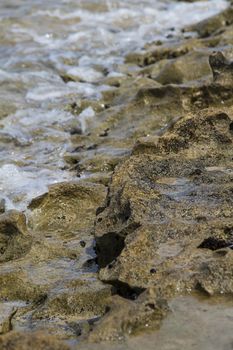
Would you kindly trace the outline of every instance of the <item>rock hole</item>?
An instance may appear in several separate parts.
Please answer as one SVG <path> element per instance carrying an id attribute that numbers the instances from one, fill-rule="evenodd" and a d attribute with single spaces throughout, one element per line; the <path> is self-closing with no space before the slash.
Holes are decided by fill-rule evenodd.
<path id="1" fill-rule="evenodd" d="M 105 314 L 108 314 L 106 313 L 110 312 L 111 308 L 108 306 L 106 306 L 105 310 Z"/>
<path id="2" fill-rule="evenodd" d="M 98 264 L 100 268 L 106 267 L 108 265 L 117 257 L 119 256 L 124 247 L 124 237 L 120 236 L 116 233 L 112 232 L 110 232 L 96 239 L 96 251 L 98 258 Z"/>
<path id="3" fill-rule="evenodd" d="M 120 280 L 117 280 L 109 282 L 115 289 L 115 293 L 126 299 L 132 300 L 136 300 L 140 294 L 144 292 L 145 290 L 145 288 L 137 287 L 132 287 L 127 284 L 127 283 L 119 281 Z"/>
<path id="4" fill-rule="evenodd" d="M 151 303 L 147 303 L 149 304 L 144 305 L 150 309 L 155 310 L 156 309 L 155 304 Z"/>
<path id="5" fill-rule="evenodd" d="M 120 232 L 109 232 L 102 236 L 96 238 L 96 251 L 98 262 L 99 267 L 102 268 L 106 267 L 108 265 L 118 257 L 121 253 L 125 246 L 125 237 L 133 232 L 138 228 L 140 227 L 140 223 L 132 223 L 126 227 Z"/>
<path id="6" fill-rule="evenodd" d="M 213 251 L 224 248 L 231 247 L 232 245 L 232 243 L 223 239 L 219 239 L 214 237 L 210 237 L 206 239 L 198 246 L 198 248 L 205 249 L 209 249 Z"/>
<path id="7" fill-rule="evenodd" d="M 233 235 L 233 227 L 225 227 L 224 229 L 224 233 L 227 235 Z"/>
<path id="8" fill-rule="evenodd" d="M 80 246 L 84 248 L 86 246 L 86 242 L 82 240 L 80 242 Z"/>
<path id="9" fill-rule="evenodd" d="M 233 122 L 231 122 L 229 126 L 229 129 L 232 133 L 233 131 Z"/>

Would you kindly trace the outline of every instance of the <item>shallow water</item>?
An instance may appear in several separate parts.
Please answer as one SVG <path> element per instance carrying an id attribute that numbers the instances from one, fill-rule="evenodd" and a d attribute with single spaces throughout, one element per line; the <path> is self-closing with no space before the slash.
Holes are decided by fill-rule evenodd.
<path id="1" fill-rule="evenodd" d="M 220 0 L 202 1 L 194 3 L 146 0 L 141 1 L 135 0 L 124 1 L 120 0 L 84 0 L 80 1 L 64 0 L 53 1 L 33 0 L 2 0 L 0 4 L 0 152 L 0 186 L 1 196 L 5 198 L 7 207 L 24 210 L 31 199 L 46 191 L 48 184 L 71 180 L 74 175 L 64 169 L 63 155 L 70 146 L 70 128 L 78 124 L 85 133 L 89 119 L 94 118 L 96 113 L 88 107 L 79 118 L 66 111 L 65 107 L 69 103 L 84 98 L 101 99 L 101 91 L 110 88 L 102 84 L 103 78 L 122 74 L 119 68 L 128 52 L 141 49 L 145 43 L 161 38 L 165 38 L 167 34 L 177 32 L 185 25 L 203 19 L 227 7 L 226 1 Z M 67 73 L 74 80 L 66 83 L 63 78 Z"/>
<path id="2" fill-rule="evenodd" d="M 190 350 L 196 349 L 207 350 L 223 349 L 228 350 L 232 349 L 233 339 L 232 331 L 233 308 L 233 302 L 232 298 L 222 297 L 218 297 L 211 299 L 207 299 L 191 296 L 181 296 L 172 300 L 169 304 L 171 311 L 158 331 L 139 335 L 135 337 L 129 337 L 125 342 L 112 344 L 90 345 L 85 344 L 80 350 L 84 349 L 91 350 L 105 349 L 114 350 L 139 350 L 143 349 L 152 350 L 158 349 L 169 350 L 185 349 Z"/>

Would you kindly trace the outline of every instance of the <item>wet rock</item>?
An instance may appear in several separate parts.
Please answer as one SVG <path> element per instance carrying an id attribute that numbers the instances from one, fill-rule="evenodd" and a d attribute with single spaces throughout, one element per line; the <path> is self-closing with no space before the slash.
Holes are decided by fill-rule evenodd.
<path id="1" fill-rule="evenodd" d="M 92 177 L 96 178 L 95 172 L 105 178 L 109 178 L 117 165 L 124 160 L 131 150 L 136 140 L 145 137 L 154 138 L 156 134 L 163 133 L 173 121 L 189 113 L 213 106 L 226 105 L 232 104 L 232 89 L 221 73 L 221 83 L 212 82 L 211 70 L 207 56 L 214 50 L 205 48 L 214 44 L 207 40 L 197 41 L 191 39 L 184 42 L 170 43 L 170 50 L 174 46 L 178 48 L 184 46 L 190 49 L 177 58 L 164 59 L 155 64 L 142 69 L 135 69 L 129 77 L 124 77 L 119 88 L 115 89 L 112 98 L 105 96 L 108 105 L 107 109 L 97 112 L 96 118 L 91 119 L 90 134 L 72 136 L 73 150 L 66 154 L 65 158 L 71 169 L 76 170 L 79 175 L 86 172 L 90 173 Z M 167 86 L 163 86 L 154 80 L 158 78 Z M 196 64 L 196 69 L 190 69 Z M 158 131 L 165 124 L 165 128 Z M 175 82 L 179 84 L 169 84 Z M 113 93 L 112 89 L 109 94 Z"/>
<path id="2" fill-rule="evenodd" d="M 188 52 L 188 48 L 180 48 L 180 44 L 176 43 L 171 49 L 171 45 L 163 45 L 155 46 L 153 49 L 152 47 L 148 50 L 143 53 L 132 53 L 127 55 L 126 58 L 126 63 L 134 63 L 140 66 L 141 67 L 150 65 L 159 61 L 163 59 L 169 58 L 173 58 L 178 57 Z"/>
<path id="3" fill-rule="evenodd" d="M 0 284 L 1 282 L 0 296 L 1 300 L 16 301 L 20 300 L 25 302 L 29 302 L 33 303 L 42 298 L 47 290 L 47 285 L 39 285 L 33 281 L 31 281 L 27 273 L 23 271 L 21 267 L 23 265 L 21 261 L 21 266 L 16 262 L 14 267 L 14 265 L 10 267 L 6 265 L 6 266 L 2 267 L 0 275 Z"/>
<path id="4" fill-rule="evenodd" d="M 94 342 L 118 340 L 123 340 L 128 335 L 136 335 L 143 331 L 147 330 L 155 329 L 159 327 L 162 320 L 167 313 L 169 309 L 165 301 L 163 300 L 155 300 L 155 296 L 153 290 L 148 290 L 139 297 L 137 301 L 132 301 L 126 300 L 118 296 L 113 297 L 109 304 L 108 311 L 106 314 L 95 326 L 89 337 L 89 342 Z"/>
<path id="5" fill-rule="evenodd" d="M 11 306 L 1 305 L 0 308 L 1 312 L 0 321 L 0 334 L 5 334 L 12 330 L 12 320 L 15 315 L 17 312 L 17 308 L 15 308 Z"/>
<path id="6" fill-rule="evenodd" d="M 25 255 L 30 249 L 32 241 L 31 237 L 27 229 L 25 215 L 15 210 L 12 210 L 0 215 L 0 262 L 6 261 L 19 258 Z"/>
<path id="7" fill-rule="evenodd" d="M 31 220 L 31 224 L 34 230 L 48 232 L 55 231 L 64 232 L 74 232 L 77 234 L 89 229 L 94 219 L 96 208 L 104 201 L 106 194 L 106 188 L 102 185 L 92 183 L 72 182 L 67 183 L 62 183 L 50 186 L 49 188 L 49 192 L 33 200 L 29 207 L 32 211 Z"/>
<path id="8" fill-rule="evenodd" d="M 211 35 L 218 34 L 218 31 L 225 27 L 226 26 L 228 26 L 233 23 L 233 10 L 232 6 L 231 6 L 227 8 L 227 9 L 216 15 L 203 21 L 193 25 L 186 28 L 186 31 L 194 31 L 198 32 L 199 36 L 202 37 L 207 37 Z"/>
<path id="9" fill-rule="evenodd" d="M 73 113 L 74 115 L 78 115 L 80 114 L 86 109 L 90 107 L 97 113 L 103 111 L 105 108 L 103 101 L 96 101 L 88 100 L 84 99 L 84 100 L 73 102 L 66 107 L 66 110 Z"/>
<path id="10" fill-rule="evenodd" d="M 196 38 L 192 38 L 187 40 L 182 41 L 175 39 L 161 45 L 156 44 L 158 43 L 153 44 L 153 43 L 145 47 L 145 51 L 142 53 L 134 53 L 126 55 L 126 63 L 134 63 L 142 67 L 150 65 L 155 63 L 164 59 L 172 59 L 180 57 L 187 54 L 188 52 L 192 52 L 193 50 L 198 48 L 205 47 L 205 44 L 200 40 L 194 39 Z"/>
<path id="11" fill-rule="evenodd" d="M 4 199 L 0 199 L 0 214 L 3 214 L 4 213 L 6 209 L 5 205 L 6 203 L 5 204 L 5 199 L 3 198 Z"/>
<path id="12" fill-rule="evenodd" d="M 178 293 L 194 290 L 200 286 L 210 294 L 221 293 L 232 293 L 232 250 L 225 255 L 220 254 L 216 257 L 215 252 L 198 248 L 204 240 L 210 237 L 227 241 L 231 239 L 227 229 L 233 217 L 232 196 L 232 168 L 231 164 L 233 139 L 230 127 L 232 120 L 226 112 L 208 109 L 197 114 L 191 114 L 179 120 L 161 137 L 143 147 L 136 149 L 135 153 L 114 172 L 105 210 L 97 216 L 96 229 L 95 231 L 99 263 L 101 267 L 100 278 L 104 281 L 114 285 L 127 283 L 131 288 L 147 288 L 154 286 L 158 295 L 170 297 Z"/>
<path id="13" fill-rule="evenodd" d="M 75 316 L 77 320 L 78 319 L 90 319 L 104 314 L 106 307 L 106 299 L 112 295 L 112 289 L 110 285 L 105 285 L 99 281 L 92 278 L 92 282 L 84 279 L 83 280 L 79 279 L 71 281 L 65 285 L 61 291 L 57 291 L 56 295 L 53 294 L 47 298 L 45 303 L 34 313 L 32 319 L 37 319 L 43 318 L 44 319 L 52 317 L 54 315 L 61 316 L 67 316 L 71 318 Z"/>
<path id="14" fill-rule="evenodd" d="M 57 341 L 56 338 L 42 333 L 34 333 L 36 334 L 12 332 L 5 336 L 0 337 L 0 346 L 2 350 L 13 350 L 17 349 L 24 350 L 30 350 L 34 348 L 38 350 L 68 350 L 71 348 L 62 342 Z"/>
<path id="15" fill-rule="evenodd" d="M 198 248 L 214 250 L 214 251 L 217 250 L 224 248 L 231 247 L 233 242 L 224 240 L 225 239 L 221 239 L 213 237 L 209 237 L 209 238 L 204 239 L 204 241 L 200 244 Z"/>
<path id="16" fill-rule="evenodd" d="M 0 103 L 0 120 L 6 117 L 11 114 L 15 113 L 15 112 L 17 108 L 11 100 L 11 102 L 10 104 L 8 99 L 4 99 L 2 95 L 2 97 Z"/>
<path id="17" fill-rule="evenodd" d="M 138 92 L 142 89 L 159 87 L 161 85 L 151 79 L 141 77 L 131 78 L 119 88 L 111 101 L 112 106 L 101 112 L 91 120 L 91 133 L 83 135 L 72 135 L 73 150 L 72 150 L 64 156 L 71 169 L 78 167 L 78 173 L 87 172 L 96 177 L 95 172 L 109 178 L 116 165 L 128 156 L 137 137 L 147 135 L 149 127 L 152 132 L 158 129 L 158 124 L 163 126 L 165 117 L 166 121 L 170 118 L 170 111 L 175 108 L 179 102 L 175 101 L 167 101 L 167 104 L 161 103 L 161 99 L 148 103 L 139 96 Z M 164 113 L 164 109 L 169 110 L 167 114 Z M 109 103 L 108 96 L 105 96 Z"/>
<path id="18" fill-rule="evenodd" d="M 232 86 L 233 78 L 233 63 L 228 61 L 221 51 L 217 51 L 219 52 L 214 52 L 209 58 L 210 67 L 211 67 L 213 73 L 214 83 L 226 86 Z"/>
<path id="19" fill-rule="evenodd" d="M 17 300 L 27 304 L 21 308 L 13 318 L 13 320 L 7 317 L 3 319 L 3 328 L 4 332 L 11 329 L 23 329 L 46 330 L 60 338 L 76 338 L 77 326 L 85 329 L 85 323 L 90 318 L 100 317 L 105 311 L 105 301 L 112 293 L 112 287 L 96 280 L 96 272 L 95 253 L 93 249 L 93 225 L 96 211 L 98 207 L 102 206 L 106 196 L 106 186 L 80 181 L 78 182 L 62 183 L 51 186 L 47 193 L 33 200 L 30 205 L 30 225 L 33 235 L 33 242 L 30 238 L 30 248 L 25 255 L 21 245 L 25 238 L 29 241 L 24 215 L 15 211 L 11 211 L 1 215 L 0 220 L 1 233 L 3 237 L 10 235 L 11 239 L 3 256 L 5 260 L 0 272 L 0 299 L 13 303 Z M 18 256 L 22 259 L 6 262 L 10 258 Z M 80 245 L 80 241 L 85 241 L 85 245 Z M 93 262 L 87 266 L 88 261 Z"/>
<path id="20" fill-rule="evenodd" d="M 50 186 L 47 193 L 33 200 L 29 207 L 31 211 L 29 221 L 33 236 L 32 246 L 26 249 L 19 240 L 27 235 L 26 227 L 17 223 L 14 229 L 4 228 L 2 236 L 3 260 L 0 276 L 0 299 L 9 301 L 22 300 L 26 305 L 16 312 L 11 307 L 2 319 L 2 333 L 15 329 L 46 330 L 57 338 L 70 339 L 71 343 L 85 338 L 90 331 L 89 342 L 124 339 L 128 336 L 159 328 L 168 311 L 167 300 L 176 295 L 190 293 L 197 290 L 208 296 L 233 292 L 232 277 L 232 129 L 233 101 L 232 78 L 232 9 L 228 10 L 191 30 L 197 30 L 202 38 L 187 38 L 188 34 L 173 35 L 164 43 L 160 41 L 146 45 L 143 52 L 129 54 L 126 58 L 126 63 L 116 67 L 121 74 L 114 77 L 107 76 L 107 71 L 96 68 L 103 83 L 109 86 L 109 90 L 102 91 L 102 98 L 98 101 L 85 99 L 80 101 L 73 100 L 67 108 L 76 118 L 65 125 L 65 132 L 70 132 L 72 146 L 65 156 L 67 167 L 79 175 L 91 176 L 88 183 L 82 180 Z M 47 349 L 66 348 L 52 340 L 36 334 L 22 338 L 11 331 L 9 336 L 0 338 L 0 348 L 27 349 L 33 347 Z M 80 114 L 89 107 L 93 116 L 83 126 Z M 80 80 L 77 75 L 62 75 L 64 82 Z M 96 252 L 100 268 L 99 277 L 104 283 L 97 280 Z M 93 240 L 93 224 L 95 219 L 96 251 Z M 4 142 L 13 142 L 9 135 L 3 135 Z M 72 66 L 72 58 L 63 58 L 66 64 Z M 12 241 L 7 239 L 9 231 Z M 64 132 L 62 124 L 58 129 Z"/>
<path id="21" fill-rule="evenodd" d="M 162 84 L 172 84 L 170 83 L 179 84 L 184 83 L 188 81 L 191 81 L 199 79 L 204 79 L 212 74 L 208 62 L 209 53 L 207 52 L 194 51 L 179 58 L 171 60 L 166 64 L 157 77 L 154 79 Z"/>
<path id="22" fill-rule="evenodd" d="M 1 269 L 0 278 L 0 299 L 13 303 L 17 300 L 27 305 L 18 311 L 10 323 L 4 319 L 4 330 L 6 325 L 13 329 L 31 329 L 43 331 L 47 330 L 50 334 L 56 334 L 58 339 L 76 338 L 79 327 L 83 336 L 87 329 L 88 320 L 102 316 L 105 311 L 106 299 L 112 295 L 112 286 L 104 284 L 96 279 L 97 268 L 93 246 L 93 225 L 96 211 L 98 207 L 102 206 L 106 196 L 106 187 L 95 183 L 87 183 L 83 181 L 78 182 L 62 183 L 51 186 L 46 194 L 34 199 L 30 205 L 30 225 L 33 235 L 31 250 L 18 261 L 4 263 Z M 4 234 L 9 231 L 8 222 L 6 218 L 10 215 L 14 233 L 25 235 L 27 231 L 23 214 L 12 212 L 1 215 L 5 219 Z M 14 220 L 18 222 L 14 227 Z M 80 241 L 86 243 L 80 245 Z M 17 227 L 19 233 L 15 232 Z"/>

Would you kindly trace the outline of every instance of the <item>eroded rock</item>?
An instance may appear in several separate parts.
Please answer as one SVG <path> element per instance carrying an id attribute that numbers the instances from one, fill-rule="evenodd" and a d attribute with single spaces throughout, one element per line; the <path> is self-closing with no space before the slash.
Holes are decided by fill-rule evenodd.
<path id="1" fill-rule="evenodd" d="M 32 211 L 31 224 L 34 230 L 47 232 L 51 231 L 70 232 L 77 232 L 84 231 L 91 228 L 96 209 L 104 201 L 106 194 L 106 188 L 102 185 L 92 183 L 72 182 L 68 183 L 60 183 L 49 187 L 49 192 L 33 200 L 29 207 Z"/>
<path id="2" fill-rule="evenodd" d="M 109 304 L 109 309 L 106 315 L 98 323 L 90 334 L 89 339 L 90 342 L 94 342 L 118 340 L 123 340 L 128 335 L 136 335 L 143 331 L 158 328 L 163 318 L 167 313 L 169 309 L 165 300 L 156 300 L 153 290 L 148 290 L 139 297 L 137 301 L 132 301 L 124 299 L 118 296 L 113 297 Z"/>
<path id="3" fill-rule="evenodd" d="M 162 84 L 181 84 L 190 81 L 201 79 L 207 79 L 211 74 L 211 70 L 208 63 L 208 59 L 209 55 L 208 51 L 204 52 L 204 51 L 196 51 L 184 55 L 179 58 L 170 60 L 154 79 Z M 194 69 L 195 65 L 197 67 Z"/>
<path id="4" fill-rule="evenodd" d="M 31 333 L 24 333 L 24 334 L 17 332 L 12 332 L 4 337 L 0 337 L 0 346 L 2 350 L 13 350 L 17 349 L 26 350 L 30 350 L 34 348 L 38 350 L 68 350 L 71 348 L 70 347 L 62 342 L 57 341 L 56 338 L 48 335 L 45 335 L 41 333 L 29 334 Z"/>
<path id="5" fill-rule="evenodd" d="M 193 25 L 187 27 L 185 31 L 193 31 L 198 32 L 199 36 L 202 37 L 207 37 L 211 35 L 215 35 L 225 27 L 231 25 L 233 22 L 233 10 L 232 6 L 229 6 L 228 8 L 224 10 L 220 13 L 200 22 Z"/>
<path id="6" fill-rule="evenodd" d="M 23 256 L 30 250 L 32 239 L 27 229 L 25 216 L 20 212 L 12 210 L 0 215 L 0 262 L 6 261 L 19 258 Z"/>
<path id="7" fill-rule="evenodd" d="M 125 284 L 132 288 L 146 288 L 154 286 L 159 295 L 170 297 L 176 294 L 203 288 L 208 294 L 223 293 L 232 293 L 232 252 L 229 248 L 224 255 L 209 249 L 198 248 L 205 239 L 213 237 L 227 241 L 231 240 L 231 232 L 233 212 L 232 199 L 232 146 L 233 136 L 231 130 L 232 120 L 225 111 L 206 110 L 194 115 L 190 115 L 177 121 L 169 131 L 145 147 L 135 148 L 135 154 L 120 166 L 114 174 L 108 197 L 106 209 L 97 216 L 96 231 L 97 251 L 101 267 L 100 278 L 105 281 L 114 285 Z"/>
<path id="8" fill-rule="evenodd" d="M 232 274 L 233 261 L 232 242 L 232 138 L 233 123 L 232 56 L 232 7 L 219 15 L 188 30 L 197 30 L 202 39 L 182 34 L 164 43 L 160 41 L 146 45 L 143 52 L 129 54 L 126 58 L 126 63 L 118 67 L 121 75 L 104 78 L 104 84 L 109 85 L 109 90 L 103 91 L 101 101 L 86 100 L 71 103 L 68 108 L 77 118 L 65 126 L 65 131 L 71 135 L 72 146 L 65 156 L 67 166 L 79 176 L 90 176 L 90 182 L 83 181 L 57 184 L 50 187 L 47 193 L 33 200 L 29 207 L 31 211 L 29 221 L 33 242 L 28 233 L 23 214 L 8 212 L 0 216 L 0 232 L 3 263 L 0 275 L 0 298 L 3 303 L 19 300 L 24 306 L 16 311 L 11 307 L 1 321 L 2 333 L 17 329 L 45 330 L 59 338 L 74 340 L 88 338 L 89 343 L 110 340 L 124 340 L 128 336 L 159 328 L 168 311 L 167 302 L 175 296 L 198 291 L 208 296 L 233 293 Z M 3 349 L 28 349 L 32 347 L 47 349 L 66 349 L 65 345 L 37 334 L 21 336 L 11 332 L 8 336 L 1 337 L 0 344 Z M 96 251 L 100 268 L 99 277 L 104 283 L 97 280 L 97 267 L 93 241 L 93 224 L 95 219 Z M 83 127 L 80 114 L 89 107 L 93 116 Z M 78 78 L 62 76 L 65 82 Z M 113 172 L 112 181 L 108 189 L 99 183 L 108 185 Z M 3 135 L 8 143 L 10 136 Z M 103 76 L 108 73 L 98 69 Z"/>
<path id="9" fill-rule="evenodd" d="M 227 60 L 226 58 L 221 51 L 217 51 L 219 52 L 215 52 L 210 56 L 209 61 L 210 65 L 212 69 L 214 81 L 217 84 L 228 86 L 231 86 L 233 81 L 233 63 Z"/>

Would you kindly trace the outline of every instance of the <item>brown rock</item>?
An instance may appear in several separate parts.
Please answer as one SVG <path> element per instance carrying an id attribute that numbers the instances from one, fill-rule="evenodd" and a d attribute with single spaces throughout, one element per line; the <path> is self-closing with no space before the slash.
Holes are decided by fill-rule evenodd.
<path id="1" fill-rule="evenodd" d="M 24 255 L 30 250 L 31 244 L 31 237 L 27 230 L 26 221 L 24 214 L 15 210 L 12 210 L 0 215 L 0 260 L 1 262 L 19 258 Z"/>
<path id="2" fill-rule="evenodd" d="M 69 350 L 70 348 L 69 346 L 61 342 L 57 341 L 55 337 L 50 336 L 39 333 L 30 334 L 28 333 L 22 333 L 12 332 L 4 336 L 0 337 L 0 348 L 3 350 L 30 350 L 33 348 L 37 350 Z"/>
<path id="3" fill-rule="evenodd" d="M 131 288 L 146 288 L 154 286 L 159 296 L 171 296 L 181 292 L 187 292 L 201 287 L 210 294 L 219 293 L 232 293 L 232 251 L 217 255 L 213 249 L 201 249 L 202 242 L 210 237 L 223 240 L 226 247 L 231 245 L 232 220 L 233 216 L 232 195 L 232 145 L 231 118 L 223 111 L 208 110 L 181 118 L 168 132 L 145 148 L 141 148 L 117 169 L 113 177 L 106 208 L 97 218 L 96 235 L 98 258 L 101 266 L 100 279 L 117 286 L 126 284 Z"/>
<path id="4" fill-rule="evenodd" d="M 124 299 L 118 296 L 113 297 L 109 304 L 109 310 L 105 316 L 98 322 L 94 329 L 90 334 L 89 339 L 90 342 L 94 342 L 118 340 L 123 340 L 128 335 L 136 335 L 143 331 L 158 328 L 163 318 L 168 313 L 168 306 L 164 300 L 155 300 L 154 291 L 151 289 L 142 294 L 137 301 L 132 301 Z"/>

